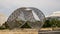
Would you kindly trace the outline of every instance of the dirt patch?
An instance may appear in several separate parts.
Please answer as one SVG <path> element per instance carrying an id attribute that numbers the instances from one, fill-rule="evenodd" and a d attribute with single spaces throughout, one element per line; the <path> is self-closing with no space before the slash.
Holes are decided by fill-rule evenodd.
<path id="1" fill-rule="evenodd" d="M 19 30 L 13 29 L 15 30 L 0 30 L 0 34 L 38 34 L 38 31 L 34 29 L 25 29 L 21 30 L 23 29 L 17 29 Z"/>

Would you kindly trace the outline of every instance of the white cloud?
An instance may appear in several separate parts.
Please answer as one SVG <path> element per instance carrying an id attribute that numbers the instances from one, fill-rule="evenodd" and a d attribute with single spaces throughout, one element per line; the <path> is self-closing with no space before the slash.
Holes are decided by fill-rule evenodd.
<path id="1" fill-rule="evenodd" d="M 0 27 L 4 22 L 5 24 L 5 22 L 7 19 L 5 15 L 1 13 L 0 14 Z"/>

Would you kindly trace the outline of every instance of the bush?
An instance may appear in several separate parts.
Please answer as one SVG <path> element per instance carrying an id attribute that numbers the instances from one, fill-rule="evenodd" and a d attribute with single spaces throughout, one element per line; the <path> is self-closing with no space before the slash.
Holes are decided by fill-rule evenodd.
<path id="1" fill-rule="evenodd" d="M 51 27 L 51 25 L 50 20 L 45 20 L 45 22 L 43 26 L 43 28 L 47 27 Z"/>
<path id="2" fill-rule="evenodd" d="M 45 25 L 44 23 L 43 27 L 60 27 L 60 20 L 59 20 L 56 18 L 50 18 L 52 19 L 45 20 Z"/>
<path id="3" fill-rule="evenodd" d="M 29 22 L 31 21 L 26 21 L 26 23 L 20 28 L 31 28 L 28 23 Z"/>

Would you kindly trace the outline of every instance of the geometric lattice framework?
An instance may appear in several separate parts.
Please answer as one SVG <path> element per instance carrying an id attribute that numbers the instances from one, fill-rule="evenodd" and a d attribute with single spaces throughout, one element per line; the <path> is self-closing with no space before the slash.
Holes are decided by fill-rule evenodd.
<path id="1" fill-rule="evenodd" d="M 22 27 L 25 23 L 28 23 L 29 26 L 31 26 L 31 28 L 41 28 L 44 23 L 45 16 L 44 15 L 39 9 L 32 7 L 24 7 L 20 8 L 14 11 L 9 17 L 7 21 L 8 26 L 11 28 L 18 28 Z"/>

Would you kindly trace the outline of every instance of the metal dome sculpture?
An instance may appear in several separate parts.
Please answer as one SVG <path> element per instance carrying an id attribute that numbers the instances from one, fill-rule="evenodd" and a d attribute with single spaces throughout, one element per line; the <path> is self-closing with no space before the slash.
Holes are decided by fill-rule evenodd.
<path id="1" fill-rule="evenodd" d="M 7 21 L 8 26 L 11 28 L 15 28 L 20 27 L 18 28 L 22 27 L 25 23 L 29 23 L 27 24 L 32 28 L 41 28 L 44 23 L 45 16 L 44 15 L 39 9 L 32 7 L 23 7 L 21 8 L 20 8 L 14 11 L 9 17 Z"/>

